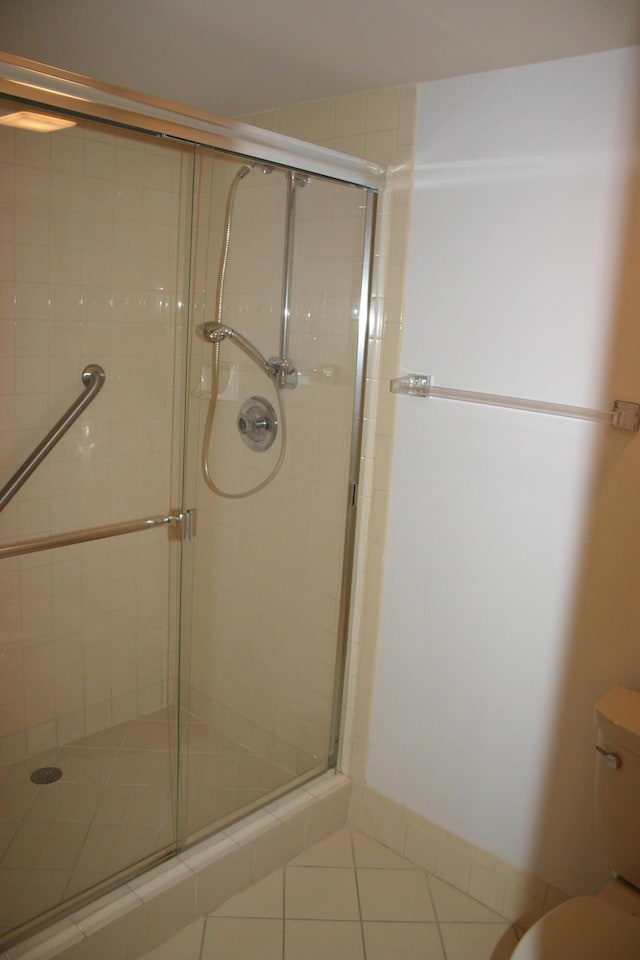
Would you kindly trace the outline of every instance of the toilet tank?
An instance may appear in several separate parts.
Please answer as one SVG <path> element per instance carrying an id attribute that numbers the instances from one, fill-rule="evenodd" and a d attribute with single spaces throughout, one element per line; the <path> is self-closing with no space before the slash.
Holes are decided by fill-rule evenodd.
<path id="1" fill-rule="evenodd" d="M 599 843 L 605 859 L 615 873 L 640 889 L 640 693 L 624 688 L 618 687 L 609 691 L 595 706 L 595 721 L 598 729 L 595 788 L 596 823 Z"/>

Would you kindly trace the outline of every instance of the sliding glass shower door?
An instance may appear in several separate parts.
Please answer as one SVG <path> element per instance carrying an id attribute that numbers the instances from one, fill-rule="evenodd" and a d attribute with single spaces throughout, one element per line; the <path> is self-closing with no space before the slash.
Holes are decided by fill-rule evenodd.
<path id="1" fill-rule="evenodd" d="M 192 335 L 185 501 L 197 508 L 198 533 L 191 546 L 191 574 L 183 583 L 183 609 L 189 609 L 190 662 L 183 671 L 182 701 L 190 716 L 183 752 L 184 830 L 187 837 L 209 829 L 213 812 L 221 821 L 334 762 L 336 675 L 340 687 L 349 581 L 343 563 L 353 499 L 354 406 L 358 384 L 358 355 L 363 346 L 361 304 L 368 195 L 362 189 L 259 164 L 248 167 L 240 160 L 203 150 L 197 156 L 194 226 Z M 222 328 L 218 344 L 202 335 L 217 322 Z M 208 432 L 214 390 L 213 424 Z M 259 357 L 276 366 L 270 372 Z"/>
<path id="2" fill-rule="evenodd" d="M 336 762 L 354 526 L 373 195 L 368 189 L 95 120 L 74 117 L 72 125 L 46 133 L 0 125 L 1 484 L 5 483 L 86 387 L 83 370 L 102 367 L 105 383 L 0 513 L 0 947 L 119 883 Z M 1 100 L 0 115 L 16 111 L 15 103 Z"/>
<path id="3" fill-rule="evenodd" d="M 104 386 L 0 514 L 0 938 L 99 885 L 167 855 L 176 845 L 178 647 L 177 596 L 180 544 L 165 526 L 137 525 L 137 532 L 122 534 L 122 524 L 179 513 L 182 481 L 180 463 L 190 246 L 193 147 L 78 118 L 74 125 L 49 133 L 0 125 L 2 398 L 0 405 L 3 484 L 84 389 L 82 372 L 95 363 L 105 370 Z M 1 101 L 3 116 L 22 106 Z"/>

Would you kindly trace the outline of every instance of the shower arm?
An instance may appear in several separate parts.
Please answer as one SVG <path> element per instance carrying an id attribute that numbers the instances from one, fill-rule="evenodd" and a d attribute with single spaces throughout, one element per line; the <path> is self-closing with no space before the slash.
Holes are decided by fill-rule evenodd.
<path id="1" fill-rule="evenodd" d="M 221 343 L 224 339 L 228 338 L 237 344 L 249 358 L 253 360 L 269 377 L 274 378 L 280 374 L 280 368 L 276 361 L 266 359 L 258 349 L 246 338 L 232 327 L 218 322 L 205 322 L 198 326 L 197 331 L 202 338 L 213 343 Z"/>

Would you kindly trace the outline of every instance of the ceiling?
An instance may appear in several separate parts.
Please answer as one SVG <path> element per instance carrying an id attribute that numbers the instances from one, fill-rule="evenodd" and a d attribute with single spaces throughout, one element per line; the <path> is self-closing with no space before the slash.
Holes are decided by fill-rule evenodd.
<path id="1" fill-rule="evenodd" d="M 378 87 L 423 81 L 640 44 L 640 0 L 0 0 L 0 50 L 226 116 L 240 116 L 272 108 Z"/>

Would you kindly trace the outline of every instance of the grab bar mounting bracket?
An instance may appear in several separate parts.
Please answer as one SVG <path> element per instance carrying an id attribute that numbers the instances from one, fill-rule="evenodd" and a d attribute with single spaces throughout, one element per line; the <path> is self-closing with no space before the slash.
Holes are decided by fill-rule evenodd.
<path id="1" fill-rule="evenodd" d="M 179 514 L 175 521 L 180 524 L 181 530 L 181 538 L 182 542 L 189 542 L 196 536 L 197 520 L 197 509 L 187 509 Z"/>

